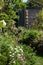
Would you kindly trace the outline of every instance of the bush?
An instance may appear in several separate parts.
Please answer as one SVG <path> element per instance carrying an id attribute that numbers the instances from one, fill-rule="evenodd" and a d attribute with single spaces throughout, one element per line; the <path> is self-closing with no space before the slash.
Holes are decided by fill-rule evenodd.
<path id="1" fill-rule="evenodd" d="M 7 57 L 1 54 L 0 55 L 0 65 L 4 65 L 2 64 L 6 65 L 7 61 Z"/>
<path id="2" fill-rule="evenodd" d="M 26 30 L 22 32 L 21 31 L 21 36 L 19 38 L 19 43 L 22 43 L 27 45 L 31 45 L 32 49 L 33 47 L 35 51 L 36 50 L 39 52 L 43 52 L 43 33 L 37 30 Z"/>
<path id="3" fill-rule="evenodd" d="M 24 30 L 21 34 L 21 36 L 19 38 L 19 42 L 22 42 L 28 44 L 32 43 L 32 41 L 33 41 L 39 37 L 40 36 L 40 32 L 36 30 Z"/>
<path id="4" fill-rule="evenodd" d="M 15 44 L 15 43 L 11 37 L 11 36 L 6 35 L 2 35 L 0 38 L 0 65 L 4 65 L 2 64 L 7 65 L 9 62 L 10 56 L 9 55 L 10 50 L 11 52 L 10 47 L 12 47 L 13 48 Z"/>
<path id="5" fill-rule="evenodd" d="M 42 23 L 38 25 L 38 28 L 42 30 L 43 30 L 43 23 Z"/>
<path id="6" fill-rule="evenodd" d="M 7 65 L 22 65 L 23 63 L 22 57 L 23 55 L 23 51 L 22 46 L 18 46 L 16 43 L 15 38 L 10 37 L 12 36 L 6 35 L 2 35 L 0 38 L 0 65 L 4 65 L 2 64 Z"/>
<path id="7" fill-rule="evenodd" d="M 31 47 L 24 44 L 24 46 L 22 43 L 24 53 L 25 59 L 25 65 L 34 65 L 36 61 L 36 57 L 35 53 L 34 53 L 32 48 Z"/>
<path id="8" fill-rule="evenodd" d="M 33 49 L 31 47 L 24 45 L 18 44 L 20 45 L 15 44 L 15 38 L 10 37 L 12 36 L 6 35 L 4 35 L 0 37 L 0 52 L 1 50 L 0 55 L 0 65 L 4 65 L 2 64 L 7 65 L 20 65 L 25 64 L 23 65 L 28 65 L 28 61 L 29 61 L 29 65 L 34 64 L 36 62 L 34 61 L 35 59 L 33 56 L 35 56 L 33 52 Z M 33 59 L 34 59 L 34 60 L 33 60 Z"/>
<path id="9" fill-rule="evenodd" d="M 43 37 L 40 37 L 38 41 L 37 48 L 38 53 L 39 53 L 43 54 Z"/>
<path id="10" fill-rule="evenodd" d="M 42 9 L 38 14 L 38 19 L 42 21 L 43 21 L 43 7 Z"/>

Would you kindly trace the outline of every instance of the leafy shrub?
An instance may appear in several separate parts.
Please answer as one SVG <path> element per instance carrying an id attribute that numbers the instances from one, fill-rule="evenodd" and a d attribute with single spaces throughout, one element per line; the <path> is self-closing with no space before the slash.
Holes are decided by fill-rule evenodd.
<path id="1" fill-rule="evenodd" d="M 22 43 L 31 44 L 29 43 L 33 41 L 40 36 L 40 32 L 36 30 L 24 30 L 21 34 L 21 36 L 19 38 L 19 42 L 24 42 Z"/>
<path id="2" fill-rule="evenodd" d="M 38 25 L 38 28 L 43 30 L 43 23 L 42 23 Z"/>
<path id="3" fill-rule="evenodd" d="M 36 61 L 36 57 L 35 53 L 34 53 L 32 48 L 31 47 L 24 44 L 22 44 L 24 53 L 25 59 L 25 65 L 34 65 Z"/>
<path id="4" fill-rule="evenodd" d="M 10 57 L 9 58 L 10 46 L 14 47 L 13 46 L 14 42 L 12 38 L 10 37 L 12 36 L 5 35 L 3 36 L 1 36 L 0 39 L 0 65 L 4 65 L 2 64 L 6 65 L 8 63 L 6 62 L 10 62 L 8 60 Z"/>
<path id="5" fill-rule="evenodd" d="M 6 65 L 7 61 L 7 57 L 3 55 L 0 53 L 0 65 L 4 65 L 2 64 Z"/>
<path id="6" fill-rule="evenodd" d="M 8 15 L 7 14 L 3 12 L 3 13 L 0 14 L 0 20 L 3 20 L 8 21 L 9 19 Z"/>
<path id="7" fill-rule="evenodd" d="M 36 48 L 37 48 L 38 53 L 39 53 L 43 54 L 43 33 L 42 36 L 39 38 L 38 43 Z"/>
<path id="8" fill-rule="evenodd" d="M 21 32 L 21 36 L 19 38 L 19 42 L 27 45 L 31 45 L 32 49 L 33 47 L 35 51 L 36 50 L 39 52 L 43 52 L 43 33 L 39 32 L 41 31 L 35 30 L 23 30 L 25 31 Z"/>
<path id="9" fill-rule="evenodd" d="M 22 62 L 23 51 L 22 46 L 20 46 L 16 45 L 15 40 L 15 38 L 10 37 L 12 36 L 6 35 L 4 35 L 0 37 L 0 65 L 4 65 L 2 64 L 7 65 L 13 65 L 11 64 L 15 65 L 19 64 L 17 65 L 22 65 L 23 61 Z M 18 62 L 19 62 L 19 63 L 18 64 Z"/>
<path id="10" fill-rule="evenodd" d="M 42 9 L 38 14 L 38 19 L 42 21 L 43 21 L 43 7 Z"/>
<path id="11" fill-rule="evenodd" d="M 12 38 L 11 36 L 8 35 L 3 35 L 0 37 L 0 65 L 3 65 L 4 64 L 4 65 L 21 65 L 24 64 L 24 65 L 28 65 L 28 61 L 29 61 L 29 65 L 34 64 L 36 62 L 34 61 L 35 60 L 33 56 L 34 56 L 33 49 L 30 47 L 25 45 L 21 45 L 19 44 L 19 45 L 15 44 L 15 38 Z M 33 60 L 34 59 L 34 60 Z"/>

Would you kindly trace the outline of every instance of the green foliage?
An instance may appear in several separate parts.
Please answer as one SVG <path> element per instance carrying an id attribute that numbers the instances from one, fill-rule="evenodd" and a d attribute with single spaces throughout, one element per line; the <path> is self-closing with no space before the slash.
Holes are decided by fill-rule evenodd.
<path id="1" fill-rule="evenodd" d="M 19 41 L 24 43 L 29 44 L 34 40 L 40 36 L 40 32 L 36 30 L 26 30 L 22 32 L 20 38 L 19 36 Z"/>
<path id="2" fill-rule="evenodd" d="M 25 65 L 35 65 L 36 60 L 36 56 L 34 52 L 33 54 L 33 50 L 30 46 L 26 46 L 25 44 L 22 44 L 24 52 L 25 60 Z"/>
<path id="3" fill-rule="evenodd" d="M 43 7 L 42 10 L 39 12 L 38 16 L 39 20 L 43 21 Z"/>
<path id="4" fill-rule="evenodd" d="M 34 1 L 38 3 L 43 6 L 43 0 L 35 0 L 37 1 L 33 0 Z"/>
<path id="5" fill-rule="evenodd" d="M 39 5 L 43 6 L 43 0 L 26 0 L 31 3 L 30 4 L 30 5 L 35 6 L 41 6 Z"/>
<path id="6" fill-rule="evenodd" d="M 4 12 L 2 13 L 0 13 L 0 20 L 5 20 L 7 22 L 9 19 L 8 15 Z"/>
<path id="7" fill-rule="evenodd" d="M 25 3 L 22 2 L 22 0 L 7 0 L 9 1 L 5 0 L 3 3 L 4 3 L 4 9 L 3 9 L 1 13 L 0 11 L 0 20 L 5 20 L 6 24 L 7 22 L 7 27 L 6 28 L 7 30 L 8 31 L 3 34 L 1 32 L 0 37 L 0 65 L 4 65 L 2 64 L 7 65 L 35 65 L 36 61 L 38 57 L 36 57 L 35 53 L 33 51 L 34 49 L 30 47 L 31 45 L 32 44 L 35 48 L 37 45 L 37 51 L 40 51 L 38 52 L 43 51 L 43 33 L 42 33 L 40 34 L 40 31 L 36 30 L 28 30 L 24 28 L 23 29 L 21 28 L 22 29 L 17 29 L 17 31 L 13 31 L 14 27 L 15 20 L 14 22 L 15 17 L 17 20 L 19 17 L 20 16 L 16 15 L 16 11 L 17 12 L 25 7 L 26 7 Z M 22 45 L 20 44 L 17 45 L 16 42 L 16 38 L 18 37 L 15 36 L 12 38 L 11 34 L 18 35 L 19 39 L 19 43 L 22 42 L 20 43 L 24 43 Z M 0 27 L 2 27 L 2 23 L 0 21 Z M 42 14 L 41 15 L 42 11 L 40 14 L 40 17 L 38 18 L 41 18 Z M 11 33 L 10 34 L 9 36 L 7 32 Z M 29 45 L 30 43 L 30 46 L 27 46 L 27 43 Z M 3 7 L 2 3 L 1 5 Z M 40 36 L 42 34 L 42 37 Z M 24 45 L 25 42 L 26 45 Z M 43 24 L 42 27 L 43 29 Z M 2 34 L 2 35 L 1 36 L 1 34 Z"/>
<path id="8" fill-rule="evenodd" d="M 20 10 L 26 7 L 26 6 L 25 2 L 24 4 L 22 0 L 4 0 L 6 1 L 3 0 L 3 4 L 5 5 L 2 6 L 2 10 L 0 10 L 0 20 L 5 20 L 7 23 L 7 27 L 6 28 L 7 30 L 11 30 L 11 29 L 15 22 L 14 19 L 18 20 L 19 19 L 19 15 L 15 14 L 19 12 L 19 10 Z M 11 25 L 11 22 L 12 24 L 13 25 L 11 26 L 8 25 Z M 1 2 L 2 4 L 2 1 Z"/>
<path id="9" fill-rule="evenodd" d="M 2 28 L 3 24 L 4 23 L 0 22 L 0 28 Z"/>
<path id="10" fill-rule="evenodd" d="M 4 65 L 2 64 L 6 65 L 7 59 L 8 58 L 0 53 L 0 65 Z"/>
<path id="11" fill-rule="evenodd" d="M 43 23 L 42 23 L 38 25 L 38 28 L 42 30 L 43 30 Z"/>
<path id="12" fill-rule="evenodd" d="M 35 49 L 33 50 L 37 50 L 39 52 L 43 53 L 43 32 L 42 31 L 34 30 L 24 30 L 26 31 L 22 31 L 20 36 L 19 37 L 19 42 L 24 44 L 29 45 L 33 48 Z"/>
<path id="13" fill-rule="evenodd" d="M 35 65 L 35 64 L 37 60 L 36 54 L 32 51 L 35 50 L 31 48 L 31 47 L 24 44 L 18 44 L 17 46 L 16 41 L 16 39 L 15 38 L 11 38 L 13 37 L 6 34 L 3 35 L 0 35 L 0 56 L 1 62 L 0 60 L 0 65 L 4 65 L 2 64 L 7 65 L 5 64 L 9 65 L 13 65 L 11 64 L 18 65 L 22 65 L 24 62 L 24 65 Z M 39 36 L 39 33 L 38 34 Z M 39 46 L 38 47 L 39 49 Z M 23 59 L 23 60 L 22 61 L 22 59 Z"/>
<path id="14" fill-rule="evenodd" d="M 4 4 L 1 0 L 0 2 L 0 7 L 3 7 L 4 5 Z"/>
<path id="15" fill-rule="evenodd" d="M 29 65 L 34 64 L 36 59 L 35 58 L 35 54 L 34 56 L 33 49 L 31 47 L 24 45 L 17 45 L 14 40 L 16 39 L 14 38 L 12 38 L 12 37 L 8 35 L 3 35 L 5 36 L 1 36 L 0 41 L 0 58 L 1 62 L 0 60 L 0 65 L 4 65 L 2 64 L 6 65 L 6 64 L 10 65 L 14 64 L 15 65 L 22 65 L 24 62 L 24 65 L 28 65 L 28 61 L 29 63 Z M 23 59 L 23 60 L 22 61 L 22 59 Z"/>
<path id="16" fill-rule="evenodd" d="M 10 52 L 14 53 L 12 52 L 15 52 L 11 49 L 14 49 L 15 45 L 15 41 L 14 40 L 16 39 L 12 39 L 11 36 L 5 35 L 3 36 L 1 36 L 0 41 L 0 65 L 4 65 L 3 64 L 5 65 L 10 63 L 11 62 L 12 62 L 10 56 Z M 11 65 L 12 64 L 10 64 L 10 65 Z"/>

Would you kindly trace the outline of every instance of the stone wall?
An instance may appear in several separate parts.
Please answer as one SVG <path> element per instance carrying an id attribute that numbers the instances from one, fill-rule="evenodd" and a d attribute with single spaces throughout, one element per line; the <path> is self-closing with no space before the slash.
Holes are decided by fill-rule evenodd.
<path id="1" fill-rule="evenodd" d="M 29 7 L 26 9 L 21 11 L 19 15 L 20 15 L 19 21 L 19 25 L 22 26 L 26 26 L 27 28 L 32 25 L 35 25 L 33 23 L 36 18 L 37 18 L 37 14 L 40 12 L 41 8 L 42 7 Z"/>

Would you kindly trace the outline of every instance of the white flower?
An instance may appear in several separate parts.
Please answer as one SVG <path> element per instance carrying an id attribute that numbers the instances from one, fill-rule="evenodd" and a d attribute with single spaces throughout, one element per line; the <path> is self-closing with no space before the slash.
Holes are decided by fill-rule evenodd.
<path id="1" fill-rule="evenodd" d="M 17 53 L 16 50 L 15 53 Z"/>
<path id="2" fill-rule="evenodd" d="M 14 49 L 17 50 L 17 48 Z"/>
<path id="3" fill-rule="evenodd" d="M 12 55 L 11 57 L 13 58 L 15 56 Z"/>
<path id="4" fill-rule="evenodd" d="M 19 50 L 16 50 L 16 52 L 19 52 Z"/>
<path id="5" fill-rule="evenodd" d="M 6 26 L 6 22 L 3 20 L 2 19 L 3 25 L 4 26 Z"/>
<path id="6" fill-rule="evenodd" d="M 15 63 L 15 61 L 12 62 Z"/>
<path id="7" fill-rule="evenodd" d="M 0 11 L 2 9 L 1 5 L 0 7 Z"/>
<path id="8" fill-rule="evenodd" d="M 22 51 L 24 50 L 20 49 L 21 52 L 24 52 Z"/>
<path id="9" fill-rule="evenodd" d="M 1 23 L 2 21 L 2 26 L 5 27 L 6 26 L 6 22 L 3 20 L 0 21 Z"/>
<path id="10" fill-rule="evenodd" d="M 13 50 L 13 48 L 14 47 L 10 46 L 10 49 Z"/>
<path id="11" fill-rule="evenodd" d="M 11 54 L 14 55 L 14 54 L 15 53 Z"/>
<path id="12" fill-rule="evenodd" d="M 8 52 L 11 53 L 13 52 Z"/>
<path id="13" fill-rule="evenodd" d="M 21 51 L 17 50 L 14 52 L 17 53 Z"/>
<path id="14" fill-rule="evenodd" d="M 20 54 L 23 55 L 23 54 L 24 53 Z"/>
<path id="15" fill-rule="evenodd" d="M 20 59 L 23 61 L 23 58 Z"/>
<path id="16" fill-rule="evenodd" d="M 9 33 L 5 32 L 5 36 L 6 35 Z"/>
<path id="17" fill-rule="evenodd" d="M 17 54 L 17 57 L 20 58 L 21 54 Z"/>
<path id="18" fill-rule="evenodd" d="M 8 55 L 13 58 L 15 56 L 13 55 Z"/>
<path id="19" fill-rule="evenodd" d="M 14 58 L 11 60 L 14 61 Z"/>
<path id="20" fill-rule="evenodd" d="M 20 46 L 16 46 L 17 49 L 20 49 Z"/>
<path id="21" fill-rule="evenodd" d="M 10 55 L 11 57 L 13 56 L 11 55 Z"/>
<path id="22" fill-rule="evenodd" d="M 19 52 L 21 51 L 17 48 L 15 48 L 15 53 Z"/>

